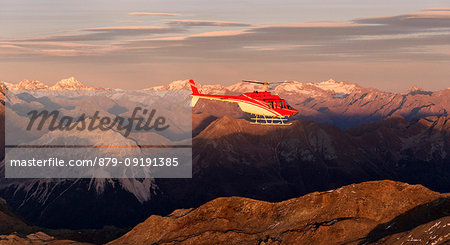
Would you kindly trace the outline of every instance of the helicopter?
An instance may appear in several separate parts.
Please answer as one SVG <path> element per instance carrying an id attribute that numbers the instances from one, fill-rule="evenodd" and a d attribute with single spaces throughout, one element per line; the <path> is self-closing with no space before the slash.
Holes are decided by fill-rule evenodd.
<path id="1" fill-rule="evenodd" d="M 194 107 L 200 98 L 205 99 L 214 100 L 237 103 L 241 110 L 247 113 L 254 115 L 254 117 L 250 118 L 254 124 L 272 125 L 289 125 L 292 123 L 284 123 L 289 119 L 287 118 L 298 114 L 298 110 L 293 108 L 283 99 L 282 99 L 277 95 L 273 95 L 269 92 L 267 90 L 263 92 L 256 91 L 242 94 L 238 96 L 204 94 L 200 93 L 194 81 L 189 80 L 192 91 L 192 99 L 191 106 Z M 251 80 L 243 80 L 243 82 L 258 84 L 268 86 L 276 83 L 263 82 Z M 281 84 L 285 82 L 277 82 Z"/>

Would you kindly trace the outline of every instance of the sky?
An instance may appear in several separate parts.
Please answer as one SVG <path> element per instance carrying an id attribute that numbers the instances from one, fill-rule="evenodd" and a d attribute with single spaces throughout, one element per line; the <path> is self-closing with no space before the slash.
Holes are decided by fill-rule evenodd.
<path id="1" fill-rule="evenodd" d="M 406 90 L 414 85 L 430 90 L 440 90 L 450 87 L 450 5 L 448 0 L 424 1 L 410 0 L 406 1 L 330 0 L 293 1 L 243 0 L 239 1 L 183 0 L 146 1 L 140 0 L 67 0 L 63 1 L 35 0 L 0 0 L 0 80 L 15 83 L 25 79 L 41 81 L 51 85 L 61 79 L 73 76 L 89 86 L 131 89 L 138 89 L 167 84 L 174 80 L 193 79 L 204 84 L 219 84 L 228 85 L 247 79 L 266 81 L 296 80 L 303 82 L 318 82 L 331 79 L 356 83 L 362 86 L 397 92 Z"/>

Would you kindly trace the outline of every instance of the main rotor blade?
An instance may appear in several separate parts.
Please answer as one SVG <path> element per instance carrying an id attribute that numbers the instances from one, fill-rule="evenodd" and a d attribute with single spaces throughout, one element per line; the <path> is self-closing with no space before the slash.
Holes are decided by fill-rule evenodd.
<path id="1" fill-rule="evenodd" d="M 264 85 L 268 85 L 271 83 L 266 82 L 262 82 L 253 80 L 242 80 L 242 82 L 252 83 Z"/>
<path id="2" fill-rule="evenodd" d="M 293 83 L 293 81 L 280 81 L 278 82 L 270 82 L 270 84 L 276 84 L 289 83 Z"/>

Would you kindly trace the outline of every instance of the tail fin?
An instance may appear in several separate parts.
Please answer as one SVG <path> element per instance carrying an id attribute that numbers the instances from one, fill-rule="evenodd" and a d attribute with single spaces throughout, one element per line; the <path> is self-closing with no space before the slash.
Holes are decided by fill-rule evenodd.
<path id="1" fill-rule="evenodd" d="M 194 81 L 193 80 L 189 80 L 192 91 L 192 98 L 191 105 L 193 108 L 196 104 L 199 98 L 198 96 L 195 96 L 200 94 L 196 86 Z"/>
<path id="2" fill-rule="evenodd" d="M 190 85 L 193 93 L 191 94 L 196 95 L 200 94 L 196 86 L 194 81 L 192 80 L 188 81 L 190 82 Z"/>

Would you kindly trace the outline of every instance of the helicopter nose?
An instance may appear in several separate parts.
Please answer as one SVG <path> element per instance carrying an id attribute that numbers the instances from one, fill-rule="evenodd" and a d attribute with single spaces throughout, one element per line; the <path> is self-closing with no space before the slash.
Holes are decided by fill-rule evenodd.
<path id="1" fill-rule="evenodd" d="M 292 114 L 292 116 L 294 116 L 298 114 L 298 111 L 296 109 Z"/>

